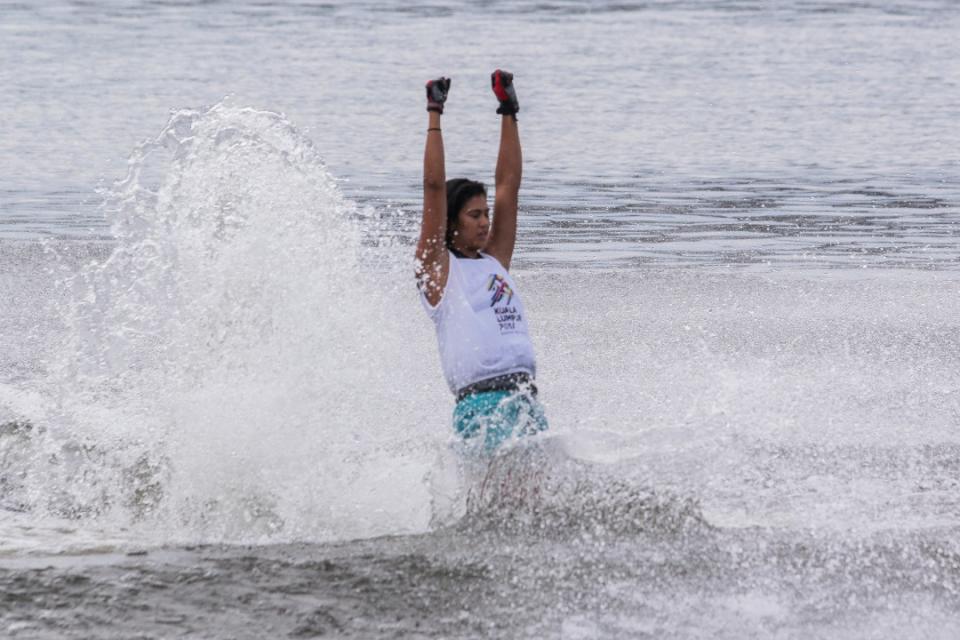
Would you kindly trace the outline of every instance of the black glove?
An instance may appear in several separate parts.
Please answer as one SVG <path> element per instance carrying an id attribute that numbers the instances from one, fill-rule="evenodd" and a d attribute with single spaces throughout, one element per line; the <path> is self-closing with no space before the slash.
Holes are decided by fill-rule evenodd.
<path id="1" fill-rule="evenodd" d="M 441 77 L 436 79 L 431 80 L 426 83 L 427 111 L 435 111 L 442 114 L 449 89 L 451 81 L 449 78 Z"/>
<path id="2" fill-rule="evenodd" d="M 504 115 L 515 115 L 519 110 L 519 105 L 515 90 L 513 86 L 513 74 L 509 72 L 498 69 L 492 73 L 491 77 L 492 89 L 500 103 L 497 113 Z"/>

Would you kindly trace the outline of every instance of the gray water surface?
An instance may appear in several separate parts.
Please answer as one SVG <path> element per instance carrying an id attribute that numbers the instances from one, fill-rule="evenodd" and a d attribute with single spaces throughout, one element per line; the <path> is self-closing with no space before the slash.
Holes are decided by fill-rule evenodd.
<path id="1" fill-rule="evenodd" d="M 215 104 L 227 96 L 235 104 L 283 112 L 312 139 L 349 197 L 388 212 L 400 208 L 397 232 L 409 239 L 418 223 L 420 167 L 423 142 L 422 83 L 441 73 L 455 78 L 445 122 L 449 173 L 491 180 L 498 129 L 487 84 L 491 68 L 512 68 L 521 97 L 525 166 L 523 254 L 539 264 L 758 264 L 955 268 L 960 179 L 956 122 L 960 112 L 960 53 L 956 40 L 960 17 L 953 2 L 798 2 L 742 2 L 370 3 L 124 2 L 5 4 L 0 11 L 4 135 L 0 142 L 0 220 L 4 237 L 104 235 L 96 188 L 123 177 L 125 158 L 136 143 L 155 134 L 170 110 Z"/>

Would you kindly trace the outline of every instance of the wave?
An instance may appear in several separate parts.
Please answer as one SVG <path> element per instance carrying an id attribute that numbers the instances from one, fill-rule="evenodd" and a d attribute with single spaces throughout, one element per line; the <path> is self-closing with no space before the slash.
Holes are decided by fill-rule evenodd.
<path id="1" fill-rule="evenodd" d="M 520 442 L 491 458 L 455 460 L 460 471 L 454 500 L 436 508 L 434 526 L 451 528 L 459 532 L 479 533 L 561 540 L 573 537 L 613 538 L 622 536 L 649 535 L 683 536 L 705 534 L 712 530 L 695 498 L 644 486 L 630 480 L 614 467 L 585 461 L 572 456 L 563 437 L 547 436 Z M 441 493 L 434 487 L 434 498 Z"/>

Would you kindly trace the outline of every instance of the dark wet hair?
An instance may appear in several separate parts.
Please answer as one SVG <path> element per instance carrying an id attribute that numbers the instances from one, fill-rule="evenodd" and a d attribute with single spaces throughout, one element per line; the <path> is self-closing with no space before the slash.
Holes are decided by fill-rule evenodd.
<path id="1" fill-rule="evenodd" d="M 470 199 L 478 195 L 486 197 L 487 192 L 483 183 L 463 178 L 449 179 L 446 183 L 447 217 L 446 245 L 452 248 L 453 233 L 461 210 Z"/>

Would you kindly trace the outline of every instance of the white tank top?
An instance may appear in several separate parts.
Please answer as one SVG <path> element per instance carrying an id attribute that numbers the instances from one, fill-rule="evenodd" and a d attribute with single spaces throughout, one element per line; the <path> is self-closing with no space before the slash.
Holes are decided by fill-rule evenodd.
<path id="1" fill-rule="evenodd" d="M 497 376 L 523 372 L 535 377 L 535 357 L 528 331 L 527 316 L 513 280 L 496 258 L 482 253 L 479 259 L 458 258 L 451 253 L 448 279 L 441 299 L 436 307 L 431 306 L 422 293 L 420 297 L 425 309 L 435 325 L 443 371 L 451 391 L 455 393 L 468 385 Z"/>

